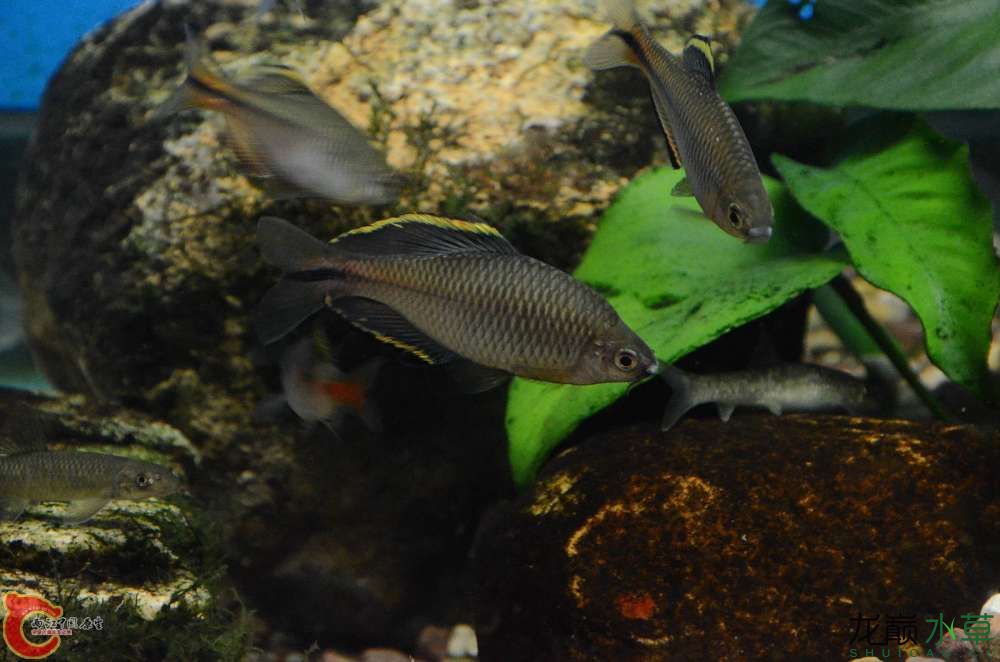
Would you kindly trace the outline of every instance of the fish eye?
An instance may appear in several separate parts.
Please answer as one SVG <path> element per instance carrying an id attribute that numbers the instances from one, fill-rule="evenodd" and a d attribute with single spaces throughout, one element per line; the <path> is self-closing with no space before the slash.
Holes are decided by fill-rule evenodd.
<path id="1" fill-rule="evenodd" d="M 735 204 L 731 204 L 729 207 L 729 214 L 728 216 L 729 222 L 733 228 L 738 229 L 743 228 L 743 223 L 742 214 L 739 206 Z"/>
<path id="2" fill-rule="evenodd" d="M 617 352 L 614 359 L 616 367 L 621 370 L 627 372 L 634 370 L 639 364 L 637 353 L 629 349 L 624 349 Z"/>
<path id="3" fill-rule="evenodd" d="M 138 488 L 143 489 L 149 487 L 153 482 L 152 477 L 144 473 L 139 473 L 136 477 L 135 481 Z"/>

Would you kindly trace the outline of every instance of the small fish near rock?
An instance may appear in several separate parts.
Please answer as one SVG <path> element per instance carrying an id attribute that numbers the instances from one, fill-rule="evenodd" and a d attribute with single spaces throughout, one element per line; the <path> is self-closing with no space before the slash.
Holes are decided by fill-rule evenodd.
<path id="1" fill-rule="evenodd" d="M 247 171 L 280 196 L 316 195 L 349 205 L 385 205 L 397 200 L 402 178 L 386 164 L 382 155 L 368 143 L 367 138 L 335 109 L 316 96 L 295 72 L 283 66 L 259 66 L 235 80 L 228 79 L 207 53 L 205 46 L 189 35 L 187 77 L 182 85 L 152 116 L 156 121 L 188 107 L 222 112 L 226 116 L 229 144 Z"/>
<path id="2" fill-rule="evenodd" d="M 280 218 L 263 218 L 258 225 L 258 242 L 266 260 L 284 270 L 284 276 L 262 299 L 255 323 L 264 344 L 276 341 L 323 308 L 331 308 L 359 328 L 429 364 L 474 364 L 484 388 L 492 387 L 507 375 L 566 384 L 637 382 L 659 369 L 652 351 L 597 292 L 558 269 L 521 254 L 490 225 L 421 214 L 412 214 L 384 220 L 343 234 L 326 244 Z"/>
<path id="3" fill-rule="evenodd" d="M 737 406 L 764 407 L 777 416 L 787 411 L 846 411 L 853 414 L 872 414 L 878 411 L 879 405 L 864 381 L 842 372 L 821 366 L 789 363 L 770 367 L 707 375 L 688 373 L 673 366 L 665 366 L 660 374 L 673 391 L 663 417 L 662 430 L 666 431 L 672 428 L 687 411 L 701 404 L 716 403 L 721 419 L 726 423 Z"/>
<path id="4" fill-rule="evenodd" d="M 0 431 L 0 520 L 16 520 L 31 504 L 55 501 L 69 502 L 61 515 L 63 523 L 72 525 L 85 523 L 113 499 L 140 500 L 153 497 L 166 497 L 182 491 L 183 483 L 172 471 L 155 463 L 102 453 L 75 451 L 47 451 L 45 435 L 46 425 L 41 413 L 26 405 L 19 405 L 8 411 Z"/>
<path id="5" fill-rule="evenodd" d="M 583 61 L 592 69 L 599 70 L 628 66 L 640 69 L 648 80 L 654 106 L 667 142 L 671 163 L 674 168 L 685 167 L 687 177 L 671 193 L 681 196 L 693 195 L 707 216 L 727 233 L 750 242 L 765 242 L 771 237 L 774 213 L 750 145 L 734 113 L 715 90 L 715 65 L 709 40 L 699 34 L 691 38 L 679 59 L 659 45 L 639 18 L 631 0 L 607 0 L 607 14 L 615 27 L 587 50 Z"/>
<path id="6" fill-rule="evenodd" d="M 322 423 L 337 435 L 346 416 L 355 415 L 373 432 L 380 432 L 383 426 L 376 406 L 369 393 L 383 362 L 379 357 L 367 360 L 349 372 L 342 371 L 335 365 L 328 339 L 318 325 L 314 332 L 286 349 L 281 361 L 281 379 L 283 395 L 266 400 L 258 409 L 258 414 L 271 414 L 277 406 L 286 406 L 307 424 Z"/>

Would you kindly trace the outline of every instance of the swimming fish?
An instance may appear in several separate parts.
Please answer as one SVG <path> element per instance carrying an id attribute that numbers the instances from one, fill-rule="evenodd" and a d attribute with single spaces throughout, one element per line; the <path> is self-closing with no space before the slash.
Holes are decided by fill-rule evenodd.
<path id="1" fill-rule="evenodd" d="M 264 344 L 277 340 L 322 308 L 329 307 L 358 327 L 430 364 L 456 362 L 461 358 L 484 367 L 485 380 L 511 374 L 544 381 L 574 384 L 636 381 L 654 373 L 658 365 L 653 353 L 597 292 L 558 269 L 517 252 L 495 229 L 486 224 L 412 213 L 378 222 L 340 235 L 327 245 L 282 219 L 262 218 L 258 226 L 258 243 L 266 260 L 284 270 L 284 277 L 264 296 L 254 323 Z"/>
<path id="2" fill-rule="evenodd" d="M 365 136 L 337 111 L 315 95 L 293 71 L 281 66 L 259 66 L 237 80 L 227 80 L 201 44 L 189 37 L 187 78 L 181 86 L 152 116 L 155 121 L 182 109 L 199 108 L 222 112 L 226 116 L 228 142 L 241 162 L 251 175 L 261 179 L 277 193 L 293 195 L 314 194 L 343 204 L 362 205 L 383 205 L 397 200 L 402 178 L 386 164 L 381 154 L 369 144 Z"/>
<path id="3" fill-rule="evenodd" d="M 773 224 L 773 211 L 751 148 L 735 115 L 715 90 L 714 60 L 708 38 L 698 35 L 689 40 L 680 58 L 673 56 L 655 41 L 638 17 L 630 0 L 610 0 L 606 3 L 609 18 L 615 27 L 589 48 L 584 57 L 585 64 L 595 71 L 625 66 L 638 67 L 648 80 L 653 103 L 667 142 L 670 159 L 674 168 L 685 167 L 686 177 L 671 191 L 675 195 L 694 195 L 705 214 L 727 233 L 751 242 L 763 242 L 769 240 Z"/>
<path id="4" fill-rule="evenodd" d="M 701 404 L 716 402 L 721 420 L 728 421 L 736 406 L 764 407 L 777 416 L 784 411 L 829 411 L 844 410 L 854 414 L 870 413 L 878 410 L 878 404 L 869 391 L 864 381 L 842 372 L 816 365 L 796 364 L 782 364 L 772 367 L 706 375 L 690 374 L 672 366 L 665 366 L 660 373 L 673 392 L 663 417 L 662 430 L 669 430 L 690 409 Z"/>
<path id="5" fill-rule="evenodd" d="M 349 373 L 344 373 L 335 366 L 325 337 L 319 330 L 314 336 L 305 338 L 288 349 L 282 361 L 281 378 L 285 402 L 306 423 L 322 422 L 335 433 L 344 416 L 349 412 L 356 414 L 370 430 L 377 432 L 381 430 L 381 423 L 375 405 L 367 394 L 382 363 L 377 358 L 362 364 Z"/>
<path id="6" fill-rule="evenodd" d="M 39 451 L 0 456 L 0 519 L 16 519 L 32 502 L 69 501 L 62 522 L 77 525 L 91 518 L 112 499 L 139 499 L 168 496 L 181 490 L 181 482 L 172 472 L 157 464 L 112 455 L 84 452 L 52 451 Z"/>

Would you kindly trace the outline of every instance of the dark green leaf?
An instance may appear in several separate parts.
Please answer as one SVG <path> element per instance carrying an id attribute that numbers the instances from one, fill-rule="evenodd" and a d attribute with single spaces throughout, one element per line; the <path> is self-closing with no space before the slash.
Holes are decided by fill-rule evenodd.
<path id="1" fill-rule="evenodd" d="M 1000 271 L 992 250 L 990 205 L 974 186 L 969 173 L 966 147 L 942 139 L 920 126 L 895 145 L 878 153 L 853 155 L 831 169 L 812 168 L 777 155 L 772 160 L 798 201 L 811 213 L 839 232 L 860 274 L 875 285 L 895 293 L 911 305 L 923 323 L 929 357 L 953 380 L 984 394 L 991 320 L 1000 297 Z"/>
<path id="2" fill-rule="evenodd" d="M 819 104 L 917 110 L 1000 108 L 1000 37 L 1000 14 L 996 0 L 817 0 L 813 19 L 801 22 L 786 1 L 773 0 L 761 11 L 746 31 L 720 83 L 720 92 L 731 102 L 768 99 L 811 102 Z"/>
<path id="3" fill-rule="evenodd" d="M 778 182 L 766 180 L 777 218 L 774 236 L 767 245 L 745 244 L 723 233 L 707 219 L 696 217 L 696 201 L 671 197 L 669 192 L 684 174 L 664 168 L 638 177 L 609 208 L 576 276 L 605 294 L 625 321 L 652 347 L 661 361 L 671 362 L 736 327 L 769 312 L 805 290 L 825 284 L 843 268 L 843 258 L 811 253 L 824 243 L 826 230 L 803 215 Z M 546 384 L 517 379 L 511 386 L 507 414 L 510 459 L 516 482 L 522 485 L 531 479 L 543 460 L 581 421 L 619 399 L 627 388 L 621 384 L 578 386 Z"/>

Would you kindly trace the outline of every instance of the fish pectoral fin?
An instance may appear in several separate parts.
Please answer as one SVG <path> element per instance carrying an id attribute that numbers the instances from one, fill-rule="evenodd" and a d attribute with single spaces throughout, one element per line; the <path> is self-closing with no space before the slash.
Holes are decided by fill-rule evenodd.
<path id="1" fill-rule="evenodd" d="M 735 409 L 735 405 L 727 403 L 719 402 L 716 403 L 720 419 L 724 422 L 728 422 L 730 419 Z"/>
<path id="2" fill-rule="evenodd" d="M 694 195 L 689 179 L 685 176 L 671 189 L 671 195 L 677 197 L 689 197 Z"/>
<path id="3" fill-rule="evenodd" d="M 23 513 L 29 504 L 29 500 L 16 497 L 2 497 L 0 500 L 0 520 L 9 521 L 14 521 Z"/>
<path id="4" fill-rule="evenodd" d="M 679 169 L 682 165 L 681 155 L 668 117 L 667 110 L 669 103 L 663 93 L 659 91 L 656 83 L 650 80 L 650 90 L 651 96 L 656 113 L 667 142 L 668 154 L 671 164 L 674 169 Z"/>
<path id="5" fill-rule="evenodd" d="M 714 66 L 714 59 L 709 38 L 701 35 L 694 35 L 687 42 L 683 52 L 683 65 L 690 72 L 702 77 L 714 86 L 715 71 Z"/>
<path id="6" fill-rule="evenodd" d="M 274 178 L 274 173 L 266 163 L 262 150 L 252 131 L 245 123 L 233 117 L 227 117 L 226 143 L 235 154 L 240 163 L 249 176 L 262 180 L 268 180 Z"/>
<path id="7" fill-rule="evenodd" d="M 64 525 L 76 525 L 81 524 L 90 519 L 110 501 L 110 497 L 92 497 L 70 501 L 62 515 L 61 520 Z"/>
<path id="8" fill-rule="evenodd" d="M 464 393 L 474 394 L 489 391 L 503 383 L 512 376 L 509 372 L 485 366 L 462 358 L 448 365 L 448 375 L 454 382 L 459 390 Z"/>
<path id="9" fill-rule="evenodd" d="M 496 229 L 485 223 L 465 221 L 424 214 L 409 214 L 384 220 L 340 235 L 329 243 L 334 247 L 352 252 L 370 255 L 417 255 L 424 256 L 471 252 L 505 254 L 516 254 L 516 250 Z"/>
<path id="10" fill-rule="evenodd" d="M 616 29 L 608 32 L 588 48 L 583 57 L 584 64 L 589 68 L 595 71 L 605 70 L 625 66 L 639 67 L 638 58 L 633 50 L 622 37 L 620 31 Z"/>
<path id="11" fill-rule="evenodd" d="M 428 364 L 448 363 L 457 359 L 458 355 L 442 346 L 418 329 L 402 315 L 385 304 L 362 297 L 344 297 L 334 301 L 331 306 L 337 312 L 355 326 L 374 335 L 376 339 L 405 351 Z"/>

